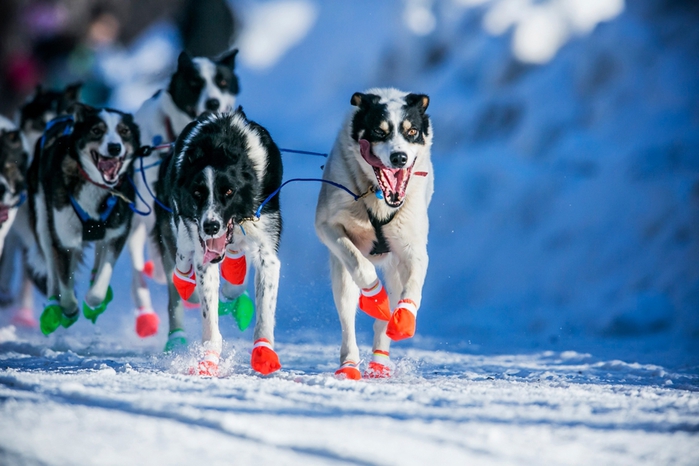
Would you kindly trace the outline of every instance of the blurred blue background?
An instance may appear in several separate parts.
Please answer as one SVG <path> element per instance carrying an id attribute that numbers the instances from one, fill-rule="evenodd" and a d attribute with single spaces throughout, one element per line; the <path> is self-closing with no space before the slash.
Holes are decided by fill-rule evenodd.
<path id="1" fill-rule="evenodd" d="M 0 109 L 9 116 L 40 81 L 52 88 L 83 79 L 85 101 L 132 111 L 166 83 L 182 46 L 197 55 L 216 55 L 230 46 L 241 48 L 236 68 L 242 85 L 239 101 L 249 117 L 268 128 L 279 147 L 328 152 L 348 110 L 351 94 L 379 85 L 428 94 L 434 131 L 435 194 L 430 210 L 430 262 L 416 339 L 399 345 L 476 352 L 574 350 L 674 365 L 699 366 L 699 26 L 698 3 L 678 0 L 443 0 L 325 1 L 301 0 L 239 1 L 3 1 L 0 11 L 2 82 Z M 326 250 L 315 237 L 313 222 L 318 185 L 292 183 L 281 193 L 285 228 L 280 252 L 283 264 L 277 319 L 279 341 L 339 343 L 340 328 L 331 297 Z M 132 334 L 128 255 L 122 256 L 115 275 L 116 307 L 97 324 L 102 332 L 124 327 Z M 284 154 L 285 178 L 321 175 L 322 157 Z M 358 314 L 361 344 L 370 344 L 371 319 Z M 165 290 L 153 284 L 156 309 L 165 322 Z"/>

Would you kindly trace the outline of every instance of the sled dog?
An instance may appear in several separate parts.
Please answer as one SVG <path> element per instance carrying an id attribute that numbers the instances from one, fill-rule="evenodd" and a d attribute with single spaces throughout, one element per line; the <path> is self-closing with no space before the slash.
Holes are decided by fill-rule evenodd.
<path id="1" fill-rule="evenodd" d="M 198 294 L 203 322 L 203 345 L 205 352 L 196 372 L 202 375 L 216 375 L 222 346 L 222 338 L 218 328 L 219 313 L 225 314 L 227 305 L 236 306 L 246 287 L 249 259 L 255 269 L 255 292 L 257 313 L 251 362 L 252 369 L 265 375 L 281 368 L 277 355 L 273 349 L 275 312 L 280 271 L 280 263 L 277 254 L 282 226 L 278 195 L 261 204 L 281 186 L 282 166 L 280 152 L 265 129 L 250 120 L 239 109 L 233 113 L 204 115 L 186 127 L 177 141 L 173 155 L 162 164 L 157 190 L 159 198 L 165 199 L 172 212 L 157 208 L 156 231 L 167 276 L 171 278 L 169 312 L 170 335 L 183 335 L 182 308 L 177 297 L 187 300 Z M 243 319 L 249 320 L 252 316 L 241 316 L 234 313 L 240 327 Z"/>
<path id="2" fill-rule="evenodd" d="M 61 326 L 68 328 L 78 319 L 79 311 L 74 289 L 74 275 L 84 249 L 89 242 L 95 244 L 95 259 L 91 284 L 82 305 L 83 315 L 94 323 L 99 315 L 104 312 L 112 297 L 109 285 L 115 262 L 126 241 L 133 213 L 129 206 L 134 198 L 134 187 L 125 179 L 127 174 L 133 174 L 132 161 L 140 152 L 139 130 L 131 115 L 116 110 L 95 108 L 76 102 L 71 114 L 50 124 L 38 144 L 38 151 L 31 164 L 28 176 L 29 184 L 30 222 L 36 242 L 28 245 L 30 272 L 37 286 L 49 296 L 49 301 L 40 318 L 40 328 L 46 336 Z"/>
<path id="3" fill-rule="evenodd" d="M 427 243 L 428 231 L 428 208 L 433 192 L 433 174 L 430 152 L 433 137 L 430 120 L 426 112 L 429 102 L 428 95 L 402 92 L 391 88 L 377 88 L 353 95 L 350 102 L 353 107 L 340 131 L 324 169 L 323 178 L 342 185 L 363 196 L 356 201 L 345 192 L 325 183 L 319 193 L 315 224 L 317 235 L 330 251 L 330 264 L 333 295 L 342 328 L 342 341 L 338 376 L 353 379 L 362 378 L 358 366 L 360 359 L 355 333 L 355 314 L 357 306 L 376 320 L 374 326 L 373 355 L 364 377 L 388 377 L 393 367 L 389 355 L 390 341 L 412 337 L 415 331 L 416 316 L 421 303 L 423 286 L 428 265 Z M 377 268 L 383 272 L 383 283 L 378 277 Z"/>

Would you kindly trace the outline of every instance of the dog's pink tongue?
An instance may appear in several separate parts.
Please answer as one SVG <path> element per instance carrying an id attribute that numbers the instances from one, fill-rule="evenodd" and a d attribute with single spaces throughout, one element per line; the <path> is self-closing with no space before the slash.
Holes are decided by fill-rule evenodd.
<path id="1" fill-rule="evenodd" d="M 374 167 L 384 169 L 384 165 L 381 163 L 380 159 L 373 154 L 371 148 L 371 143 L 364 139 L 359 139 L 360 148 L 360 152 L 365 161 Z"/>
<path id="2" fill-rule="evenodd" d="M 97 166 L 99 171 L 111 179 L 116 177 L 118 171 L 120 167 L 121 160 L 117 158 L 108 158 L 100 157 L 99 161 Z"/>
<path id="3" fill-rule="evenodd" d="M 215 259 L 219 257 L 223 254 L 226 244 L 227 239 L 226 235 L 219 236 L 221 237 L 205 240 L 205 248 L 206 248 L 203 260 L 205 264 L 210 262 Z"/>

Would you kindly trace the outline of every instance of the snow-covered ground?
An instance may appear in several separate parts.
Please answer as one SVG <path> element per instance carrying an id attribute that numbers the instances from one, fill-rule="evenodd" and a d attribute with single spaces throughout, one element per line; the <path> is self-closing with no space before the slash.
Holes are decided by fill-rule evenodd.
<path id="1" fill-rule="evenodd" d="M 265 379 L 252 374 L 248 365 L 252 331 L 239 333 L 223 318 L 224 366 L 220 379 L 203 379 L 186 375 L 198 352 L 163 356 L 164 332 L 142 342 L 134 335 L 128 257 L 120 258 L 112 283 L 116 298 L 95 326 L 84 320 L 47 338 L 11 328 L 0 315 L 0 464 L 360 464 L 699 464 L 699 56 L 699 13 L 692 2 L 575 0 L 404 0 L 329 2 L 305 0 L 237 1 L 248 27 L 240 39 L 240 100 L 248 116 L 267 127 L 280 147 L 328 152 L 354 92 L 386 84 L 431 95 L 436 189 L 431 209 L 430 264 L 416 338 L 394 345 L 398 374 L 390 381 L 341 382 L 331 377 L 338 361 L 340 331 L 330 292 L 326 252 L 316 238 L 312 225 L 318 185 L 291 184 L 281 193 L 285 227 L 280 254 L 283 263 L 276 331 L 283 371 Z M 131 51 L 113 54 L 103 65 L 115 79 L 114 106 L 130 110 L 157 87 L 164 61 L 177 55 L 172 28 L 160 23 Z M 284 154 L 285 178 L 319 176 L 323 158 Z M 357 315 L 360 345 L 370 344 L 371 319 Z M 152 285 L 156 309 L 165 323 L 165 289 Z M 200 337 L 197 312 L 187 313 L 187 330 L 193 343 Z M 86 275 L 83 269 L 77 294 L 85 293 Z"/>

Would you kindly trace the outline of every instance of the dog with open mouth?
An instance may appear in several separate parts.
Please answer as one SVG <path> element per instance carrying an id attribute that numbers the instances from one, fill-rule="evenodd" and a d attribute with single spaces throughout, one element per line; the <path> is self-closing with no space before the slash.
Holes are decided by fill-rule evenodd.
<path id="1" fill-rule="evenodd" d="M 171 150 L 166 143 L 172 143 L 189 123 L 204 112 L 229 112 L 233 110 L 239 90 L 238 79 L 234 71 L 237 49 L 233 49 L 218 58 L 192 57 L 183 51 L 178 58 L 177 67 L 170 80 L 168 87 L 159 91 L 144 103 L 134 116 L 141 130 L 142 141 L 155 147 L 162 146 L 149 155 L 135 168 L 137 172 L 135 180 L 138 191 L 145 194 L 143 200 L 137 198 L 136 205 L 139 210 L 161 209 L 147 193 L 154 192 L 159 173 L 158 164 Z M 159 319 L 153 309 L 150 293 L 145 278 L 149 276 L 160 283 L 165 283 L 166 279 L 158 249 L 150 239 L 155 227 L 155 215 L 133 218 L 128 245 L 133 267 L 131 289 L 136 308 L 136 333 L 143 338 L 156 334 L 159 326 Z M 168 349 L 179 339 L 168 340 Z M 144 248 L 148 251 L 149 262 L 145 261 Z M 142 165 L 145 173 L 139 173 Z"/>
<path id="2" fill-rule="evenodd" d="M 360 379 L 362 375 L 358 367 L 360 359 L 355 333 L 355 314 L 357 306 L 376 320 L 374 326 L 373 356 L 363 377 L 389 377 L 393 369 L 389 354 L 390 341 L 413 337 L 428 265 L 427 242 L 429 224 L 427 212 L 432 195 L 434 182 L 430 151 L 433 137 L 431 123 L 426 111 L 430 101 L 427 95 L 402 92 L 392 88 L 377 88 L 352 95 L 351 102 L 353 108 L 339 134 L 324 169 L 323 179 L 342 185 L 361 196 L 356 200 L 345 192 L 327 184 L 321 187 L 316 213 L 315 227 L 319 238 L 329 248 L 333 296 L 342 325 L 342 342 L 338 377 Z M 383 272 L 385 288 L 377 273 L 377 267 Z"/>
<path id="3" fill-rule="evenodd" d="M 76 102 L 70 115 L 51 122 L 38 144 L 38 149 L 29 169 L 30 226 L 36 241 L 29 245 L 28 264 L 36 285 L 50 297 L 40 319 L 40 330 L 47 335 L 62 327 L 69 328 L 79 317 L 79 308 L 74 289 L 74 279 L 76 268 L 88 243 L 94 243 L 95 258 L 90 287 L 83 301 L 82 307 L 83 315 L 94 323 L 99 315 L 105 311 L 113 296 L 109 285 L 114 265 L 126 242 L 133 212 L 131 208 L 135 194 L 133 186 L 125 179 L 133 173 L 132 161 L 141 153 L 139 130 L 131 115 L 112 109 L 92 107 Z"/>
<path id="4" fill-rule="evenodd" d="M 264 376 L 281 368 L 274 348 L 274 323 L 281 261 L 277 257 L 282 225 L 278 195 L 272 196 L 281 185 L 283 172 L 280 151 L 264 128 L 247 119 L 239 108 L 235 113 L 205 115 L 185 128 L 176 143 L 174 154 L 163 163 L 157 190 L 160 198 L 166 200 L 172 211 L 156 210 L 156 236 L 160 241 L 163 263 L 170 279 L 169 331 L 184 332 L 182 308 L 177 299 L 190 300 L 197 292 L 203 321 L 203 357 L 194 373 L 210 376 L 217 374 L 222 342 L 218 321 L 221 302 L 232 302 L 244 293 L 247 279 L 247 258 L 255 270 L 255 300 L 258 311 L 255 325 L 251 367 Z"/>

